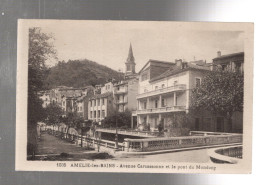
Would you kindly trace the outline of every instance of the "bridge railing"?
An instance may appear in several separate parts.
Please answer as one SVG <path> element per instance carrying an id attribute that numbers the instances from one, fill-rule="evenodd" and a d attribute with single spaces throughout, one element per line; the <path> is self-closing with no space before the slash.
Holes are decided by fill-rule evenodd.
<path id="1" fill-rule="evenodd" d="M 209 150 L 208 153 L 212 162 L 217 163 L 228 163 L 235 164 L 239 162 L 242 158 L 243 154 L 243 150 L 242 146 L 235 146 L 231 147 L 227 147 L 216 149 Z"/>
<path id="2" fill-rule="evenodd" d="M 227 135 L 217 135 L 195 136 L 176 137 L 162 138 L 156 138 L 134 139 L 128 139 L 128 138 L 124 140 L 125 146 L 125 150 L 129 152 L 140 152 L 151 151 L 162 150 L 173 149 L 188 148 L 197 147 L 208 146 L 219 145 L 237 143 L 242 143 L 242 134 L 231 134 Z"/>

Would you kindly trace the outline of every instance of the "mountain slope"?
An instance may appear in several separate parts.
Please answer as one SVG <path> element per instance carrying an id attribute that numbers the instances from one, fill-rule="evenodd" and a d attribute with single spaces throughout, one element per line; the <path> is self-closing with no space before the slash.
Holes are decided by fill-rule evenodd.
<path id="1" fill-rule="evenodd" d="M 86 60 L 70 60 L 67 62 L 60 62 L 49 70 L 45 82 L 45 87 L 49 89 L 54 87 L 64 85 L 62 86 L 77 87 L 81 87 L 89 85 L 93 85 L 102 84 L 106 82 L 108 81 L 106 80 L 113 79 L 118 80 L 122 78 L 123 74 L 105 66 L 89 60 L 85 59 Z"/>

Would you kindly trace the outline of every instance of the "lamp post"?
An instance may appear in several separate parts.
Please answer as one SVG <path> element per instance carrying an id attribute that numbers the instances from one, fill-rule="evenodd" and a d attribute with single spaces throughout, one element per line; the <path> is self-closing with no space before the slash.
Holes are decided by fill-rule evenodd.
<path id="1" fill-rule="evenodd" d="M 118 149 L 118 136 L 117 123 L 118 122 L 117 118 L 117 114 L 118 110 L 116 106 L 116 128 L 115 141 L 115 149 Z"/>

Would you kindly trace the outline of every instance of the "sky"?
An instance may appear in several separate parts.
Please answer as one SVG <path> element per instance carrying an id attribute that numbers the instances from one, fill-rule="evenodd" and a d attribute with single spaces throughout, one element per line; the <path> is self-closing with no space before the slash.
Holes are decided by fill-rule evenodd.
<path id="1" fill-rule="evenodd" d="M 210 63 L 217 55 L 217 51 L 221 51 L 222 55 L 244 51 L 244 33 L 239 30 L 239 26 L 230 26 L 229 23 L 222 24 L 212 23 L 191 23 L 163 22 L 121 21 L 53 21 L 41 26 L 43 32 L 52 33 L 55 39 L 54 43 L 59 61 L 65 61 L 79 59 L 88 59 L 107 66 L 115 70 L 125 70 L 125 62 L 127 58 L 130 44 L 132 44 L 133 52 L 135 59 L 137 72 L 142 68 L 149 59 L 151 59 L 174 62 L 177 59 L 183 59 L 187 61 L 198 60 L 205 60 Z M 51 60 L 46 64 L 53 66 L 58 61 Z"/>

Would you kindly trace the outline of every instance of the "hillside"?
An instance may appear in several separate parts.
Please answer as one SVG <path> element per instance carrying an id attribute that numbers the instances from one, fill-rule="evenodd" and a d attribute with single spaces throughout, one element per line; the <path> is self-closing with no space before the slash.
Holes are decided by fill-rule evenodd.
<path id="1" fill-rule="evenodd" d="M 50 68 L 48 72 L 47 71 L 47 76 L 45 82 L 45 88 L 49 89 L 54 87 L 64 85 L 62 86 L 77 87 L 81 87 L 89 85 L 103 84 L 103 83 L 107 82 L 108 79 L 113 79 L 118 80 L 123 77 L 123 74 L 116 71 L 110 68 L 92 61 L 86 59 L 84 60 L 70 60 L 67 62 L 60 62 L 56 65 Z"/>

